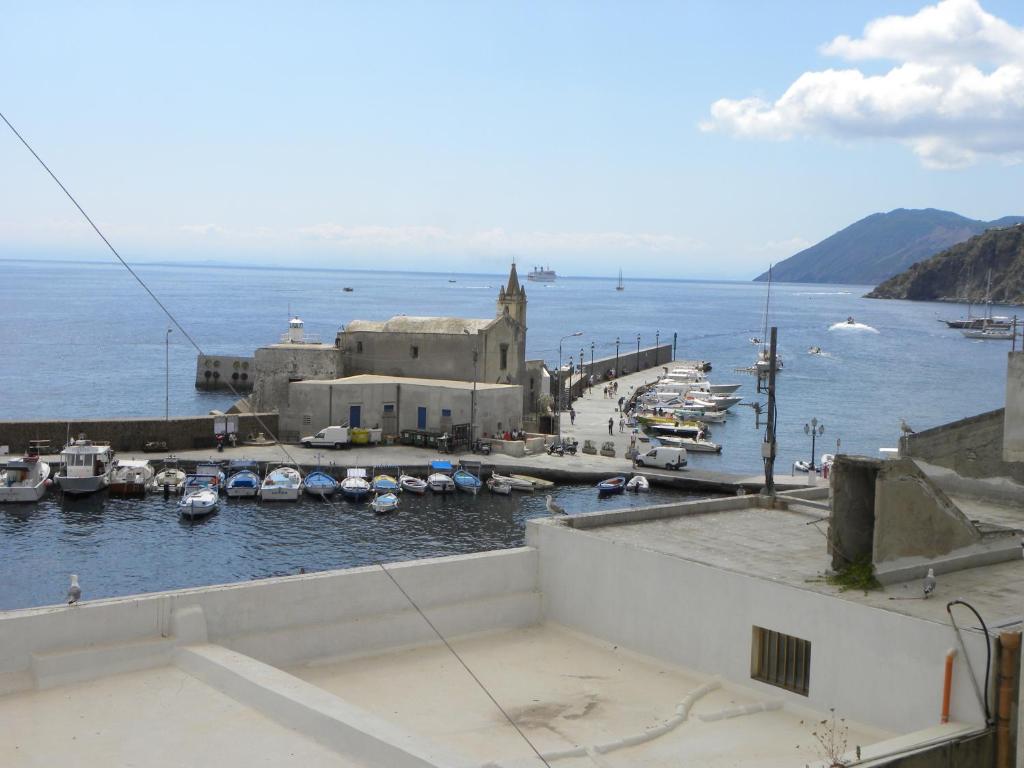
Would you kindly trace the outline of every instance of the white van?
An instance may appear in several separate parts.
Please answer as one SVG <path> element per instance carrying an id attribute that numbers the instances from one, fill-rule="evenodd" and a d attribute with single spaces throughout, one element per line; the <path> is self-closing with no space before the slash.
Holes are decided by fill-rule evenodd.
<path id="1" fill-rule="evenodd" d="M 302 437 L 300 441 L 304 447 L 308 448 L 319 447 L 331 447 L 339 449 L 349 444 L 349 428 L 340 426 L 330 426 L 321 430 L 313 436 Z"/>
<path id="2" fill-rule="evenodd" d="M 679 469 L 687 465 L 687 453 L 685 448 L 661 446 L 637 455 L 636 460 L 636 466 L 644 466 L 661 467 L 671 470 Z"/>

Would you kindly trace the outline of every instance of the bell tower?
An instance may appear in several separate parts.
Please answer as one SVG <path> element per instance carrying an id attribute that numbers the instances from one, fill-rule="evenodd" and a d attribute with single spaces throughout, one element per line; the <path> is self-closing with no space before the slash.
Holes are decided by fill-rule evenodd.
<path id="1" fill-rule="evenodd" d="M 524 334 L 526 330 L 526 319 L 527 299 L 525 289 L 520 285 L 514 261 L 511 267 L 507 285 L 500 288 L 497 301 L 497 317 L 508 316 L 519 324 Z"/>

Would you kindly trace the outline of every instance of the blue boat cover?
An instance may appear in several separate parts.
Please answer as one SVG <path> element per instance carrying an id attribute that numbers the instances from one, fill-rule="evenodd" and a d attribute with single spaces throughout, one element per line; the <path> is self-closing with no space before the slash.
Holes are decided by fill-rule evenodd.
<path id="1" fill-rule="evenodd" d="M 441 472 L 448 471 L 452 471 L 452 465 L 450 461 L 442 460 L 430 461 L 430 466 L 433 471 Z"/>

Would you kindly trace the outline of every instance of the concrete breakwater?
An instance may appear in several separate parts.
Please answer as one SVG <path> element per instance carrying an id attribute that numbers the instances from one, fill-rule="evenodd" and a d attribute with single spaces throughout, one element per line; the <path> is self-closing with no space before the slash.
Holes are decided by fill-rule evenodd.
<path id="1" fill-rule="evenodd" d="M 166 442 L 168 451 L 192 450 L 215 447 L 214 415 L 175 417 L 168 420 L 160 418 L 142 418 L 33 421 L 0 421 L 0 446 L 8 446 L 11 454 L 24 452 L 32 440 L 48 440 L 53 451 L 59 451 L 70 438 L 83 434 L 90 440 L 109 442 L 116 451 L 141 451 L 146 443 L 154 441 Z M 277 431 L 278 418 L 276 413 L 238 415 L 240 436 Z"/>

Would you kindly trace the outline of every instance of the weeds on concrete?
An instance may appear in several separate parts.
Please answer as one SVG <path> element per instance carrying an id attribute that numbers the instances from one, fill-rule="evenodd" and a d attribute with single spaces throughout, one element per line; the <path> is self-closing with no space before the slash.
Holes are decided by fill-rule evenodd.
<path id="1" fill-rule="evenodd" d="M 825 579 L 828 584 L 839 587 L 840 592 L 850 590 L 862 590 L 866 595 L 868 591 L 882 589 L 874 573 L 874 567 L 869 558 L 861 558 L 851 563 L 836 573 L 826 575 Z"/>
<path id="2" fill-rule="evenodd" d="M 829 709 L 830 717 L 815 723 L 811 733 L 817 742 L 815 746 L 828 768 L 846 768 L 850 764 L 843 758 L 847 751 L 848 735 L 848 727 L 845 722 L 845 718 L 837 718 L 833 707 Z M 860 748 L 858 745 L 857 750 L 858 761 L 860 757 Z M 801 721 L 802 726 L 805 721 Z"/>

